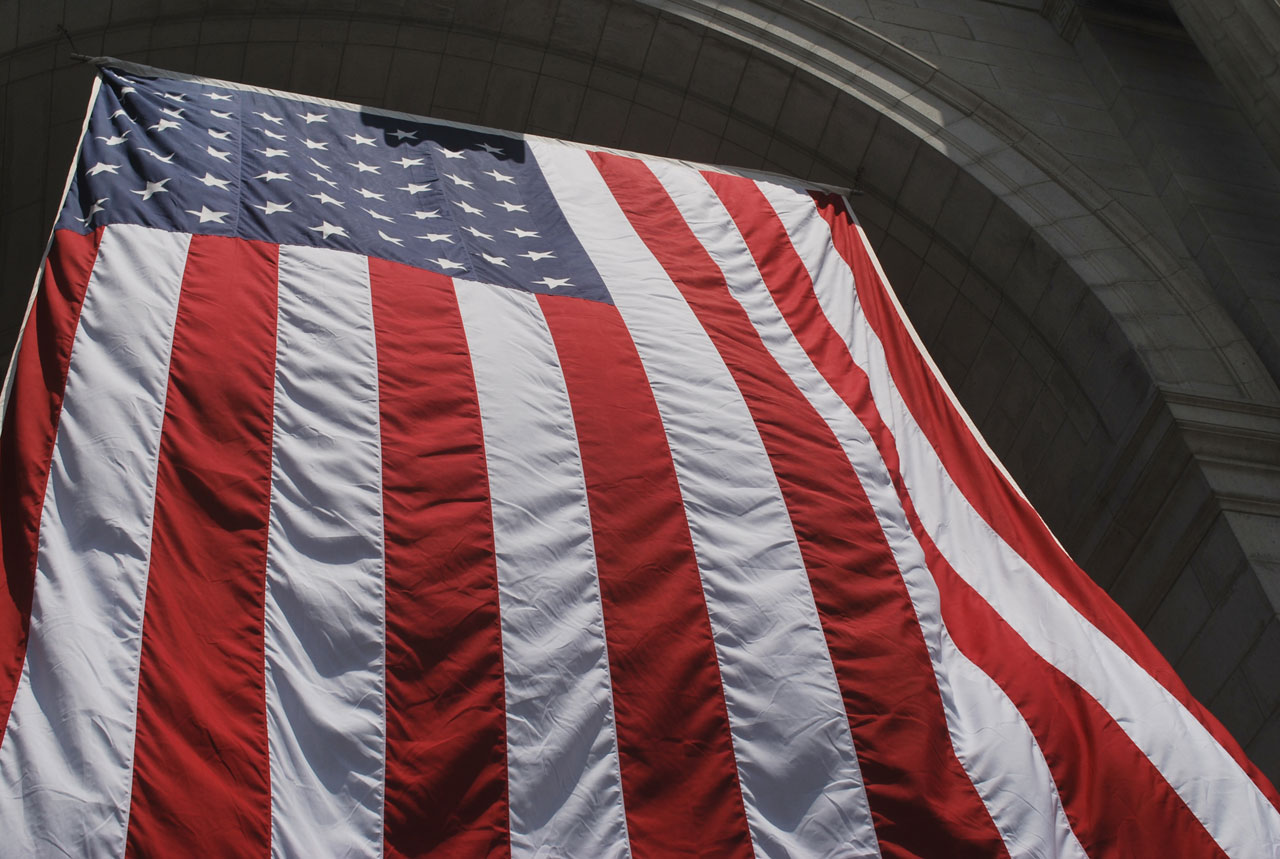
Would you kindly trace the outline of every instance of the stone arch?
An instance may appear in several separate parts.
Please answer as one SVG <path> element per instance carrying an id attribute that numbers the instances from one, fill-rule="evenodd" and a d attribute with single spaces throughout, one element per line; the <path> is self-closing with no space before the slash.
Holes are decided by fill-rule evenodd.
<path id="1" fill-rule="evenodd" d="M 1240 438 L 1280 433 L 1280 392 L 1250 346 L 1213 298 L 1200 274 L 1089 176 L 1009 115 L 896 42 L 818 2 L 677 0 L 389 4 L 368 0 L 320 0 L 302 14 L 251 3 L 115 1 L 66 24 L 80 51 L 450 119 L 692 159 L 782 172 L 861 191 L 853 202 L 924 340 L 984 434 L 1071 552 L 1171 652 L 1213 668 L 1212 642 L 1191 647 L 1194 631 L 1162 631 L 1155 608 L 1184 568 L 1211 552 L 1248 568 L 1257 554 L 1240 528 L 1222 527 L 1224 510 L 1274 517 L 1280 477 L 1244 485 L 1231 477 L 1274 448 L 1243 445 Z M 50 32 L 60 6 L 25 0 L 9 67 L 30 69 L 22 85 L 47 102 L 50 157 L 44 184 L 6 169 L 4 236 L 13 271 L 33 271 L 79 125 L 79 103 L 91 71 L 70 62 L 65 44 Z M 5 281 L 6 323 L 17 316 L 30 282 L 24 273 Z"/>

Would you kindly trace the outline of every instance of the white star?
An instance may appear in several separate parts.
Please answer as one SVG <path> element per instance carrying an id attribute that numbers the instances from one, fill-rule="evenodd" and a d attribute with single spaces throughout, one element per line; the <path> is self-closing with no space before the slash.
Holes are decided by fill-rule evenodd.
<path id="1" fill-rule="evenodd" d="M 207 148 L 208 154 L 225 162 L 229 160 L 229 152 L 217 150 L 210 144 Z M 268 157 L 271 157 L 269 153 L 273 151 L 277 151 L 284 155 L 284 150 L 267 150 L 268 153 Z"/>
<path id="2" fill-rule="evenodd" d="M 488 175 L 494 178 L 499 183 L 505 182 L 514 184 L 515 180 L 512 176 L 500 173 L 496 170 L 484 171 L 484 175 Z"/>
<path id="3" fill-rule="evenodd" d="M 529 237 L 540 238 L 540 235 L 535 231 L 529 231 L 518 228 L 507 230 L 505 231 L 517 236 L 519 238 L 527 238 Z"/>
<path id="4" fill-rule="evenodd" d="M 402 190 L 411 194 L 415 194 L 427 191 L 430 187 L 430 183 L 418 184 L 410 183 L 406 186 L 400 186 L 397 190 Z"/>
<path id="5" fill-rule="evenodd" d="M 495 204 L 505 209 L 508 213 L 518 211 L 527 213 L 527 207 L 523 204 L 515 204 L 505 201 Z"/>
<path id="6" fill-rule="evenodd" d="M 116 146 L 124 142 L 127 136 L 132 129 L 128 129 L 122 135 L 114 135 L 109 137 L 97 136 L 96 139 L 103 141 L 108 146 Z"/>
<path id="7" fill-rule="evenodd" d="M 444 242 L 453 243 L 453 240 L 449 234 L 430 233 L 420 236 L 416 236 L 416 238 L 423 239 L 433 242 L 444 241 Z"/>
<path id="8" fill-rule="evenodd" d="M 438 218 L 440 217 L 439 210 L 432 210 L 430 211 L 417 211 L 406 214 L 419 220 Z"/>
<path id="9" fill-rule="evenodd" d="M 358 133 L 351 135 L 346 135 L 347 139 L 353 140 L 356 145 L 364 145 L 375 146 L 375 139 L 371 137 L 364 137 Z"/>
<path id="10" fill-rule="evenodd" d="M 115 165 L 98 162 L 87 171 L 91 177 L 103 172 L 109 172 L 115 175 L 120 168 L 121 165 Z"/>
<path id="11" fill-rule="evenodd" d="M 434 260 L 428 260 L 434 262 L 442 268 L 447 270 L 452 269 L 461 269 L 466 267 L 459 263 L 441 257 Z"/>
<path id="12" fill-rule="evenodd" d="M 322 150 L 327 149 L 328 143 L 326 142 L 319 142 L 308 139 L 304 139 L 303 142 L 308 149 L 316 150 L 317 149 Z"/>
<path id="13" fill-rule="evenodd" d="M 472 206 L 464 201 L 454 201 L 456 205 L 463 209 L 463 210 L 469 214 L 480 214 L 483 218 L 482 209 Z"/>
<path id="14" fill-rule="evenodd" d="M 304 114 L 296 114 L 301 118 L 303 118 L 308 125 L 317 122 L 325 122 L 327 115 L 323 114 L 315 114 L 308 112 Z"/>
<path id="15" fill-rule="evenodd" d="M 389 133 L 400 141 L 407 140 L 416 140 L 417 136 L 416 132 L 411 130 L 406 130 L 398 129 Z"/>
<path id="16" fill-rule="evenodd" d="M 471 225 L 463 228 L 465 230 L 478 238 L 482 238 L 487 240 L 491 240 L 493 239 L 492 235 L 486 234 Z"/>
<path id="17" fill-rule="evenodd" d="M 111 114 L 109 118 L 113 119 L 122 116 L 126 119 L 130 121 L 134 121 L 127 113 L 122 107 Z"/>
<path id="18" fill-rule="evenodd" d="M 279 134 L 265 128 L 257 129 L 269 137 L 276 140 L 285 140 L 286 136 L 282 134 Z"/>
<path id="19" fill-rule="evenodd" d="M 210 93 L 205 93 L 204 95 L 212 100 L 221 101 L 229 101 L 232 97 L 226 94 Z"/>
<path id="20" fill-rule="evenodd" d="M 555 289 L 559 287 L 571 285 L 568 278 L 557 278 L 545 277 L 541 280 L 532 282 L 535 284 L 542 285 L 550 289 Z"/>
<path id="21" fill-rule="evenodd" d="M 380 173 L 380 167 L 368 165 L 361 162 L 348 162 L 351 166 L 356 167 L 359 172 L 363 173 L 365 172 Z"/>
<path id="22" fill-rule="evenodd" d="M 443 174 L 457 185 L 470 189 L 474 188 L 474 183 L 468 180 L 466 180 L 453 174 Z"/>
<path id="23" fill-rule="evenodd" d="M 310 160 L 316 165 L 328 172 L 332 171 L 331 167 L 319 161 L 313 157 L 310 157 Z"/>
<path id="24" fill-rule="evenodd" d="M 232 132 L 228 131 L 217 131 L 212 129 L 208 129 L 208 134 L 218 140 L 225 140 L 229 138 Z"/>
<path id="25" fill-rule="evenodd" d="M 330 180 L 322 174 L 317 173 L 310 171 L 307 173 L 317 180 L 323 182 L 331 187 L 336 188 L 338 183 Z"/>
<path id="26" fill-rule="evenodd" d="M 546 258 L 556 258 L 553 252 L 547 252 L 531 251 L 518 256 L 528 258 L 532 261 L 537 261 Z"/>
<path id="27" fill-rule="evenodd" d="M 97 212 L 104 211 L 104 207 L 100 205 L 110 198 L 101 198 L 94 202 L 90 210 L 83 218 L 77 217 L 76 219 L 87 225 L 88 223 Z"/>
<path id="28" fill-rule="evenodd" d="M 508 267 L 504 258 L 490 255 L 482 252 L 481 254 L 484 259 L 492 264 L 498 265 L 504 267 Z"/>
<path id="29" fill-rule="evenodd" d="M 309 228 L 310 230 L 322 233 L 323 238 L 327 239 L 334 234 L 345 237 L 349 237 L 347 233 L 343 227 L 330 224 L 326 221 L 322 221 L 321 225 Z"/>
<path id="30" fill-rule="evenodd" d="M 282 117 L 273 116 L 264 112 L 258 111 L 253 112 L 265 120 L 275 124 L 281 124 L 283 120 Z"/>
<path id="31" fill-rule="evenodd" d="M 403 239 L 393 237 L 386 234 L 382 231 L 378 229 L 378 235 L 386 241 L 392 242 L 398 246 L 403 246 Z"/>
<path id="32" fill-rule="evenodd" d="M 166 156 L 162 156 L 153 150 L 144 147 L 140 147 L 140 151 L 145 152 L 157 160 L 167 164 L 172 162 L 174 156 L 174 152 Z"/>
<path id="33" fill-rule="evenodd" d="M 501 155 L 505 154 L 503 150 L 486 142 L 483 142 L 479 144 L 481 148 L 489 154 Z"/>
<path id="34" fill-rule="evenodd" d="M 321 192 L 318 194 L 312 194 L 306 195 L 319 201 L 323 204 L 337 205 L 341 208 L 345 208 L 345 203 L 329 196 L 325 192 Z"/>
<path id="35" fill-rule="evenodd" d="M 261 150 L 255 150 L 268 158 L 281 157 L 285 157 L 289 154 L 287 150 L 267 147 L 269 148 Z"/>
<path id="36" fill-rule="evenodd" d="M 268 181 L 281 180 L 292 181 L 290 177 L 287 173 L 279 172 L 275 172 L 269 170 L 252 178 Z"/>
<path id="37" fill-rule="evenodd" d="M 149 127 L 149 130 L 157 131 L 158 132 L 171 128 L 179 128 L 182 126 L 177 122 L 172 120 L 161 118 L 157 124 Z"/>
<path id="38" fill-rule="evenodd" d="M 211 115 L 217 118 L 225 120 L 232 118 L 232 113 L 228 112 L 220 111 L 211 109 L 210 111 Z"/>
<path id="39" fill-rule="evenodd" d="M 292 213 L 289 207 L 292 202 L 278 203 L 267 200 L 265 206 L 259 206 L 254 203 L 254 207 L 262 210 L 267 216 L 277 212 L 285 212 Z"/>
<path id="40" fill-rule="evenodd" d="M 193 176 L 196 180 L 210 187 L 217 187 L 226 191 L 230 180 L 220 179 L 213 176 L 207 172 L 203 177 L 197 177 Z"/>
<path id="41" fill-rule="evenodd" d="M 126 86 L 121 89 L 121 94 L 126 94 L 136 92 L 136 88 L 132 86 Z"/>
<path id="42" fill-rule="evenodd" d="M 365 211 L 374 218 L 382 221 L 394 223 L 394 219 L 390 217 L 370 209 L 362 207 L 364 211 Z"/>
<path id="43" fill-rule="evenodd" d="M 439 152 L 444 155 L 446 159 L 464 159 L 464 151 L 461 150 L 457 151 L 451 150 L 436 145 L 435 149 Z"/>
<path id="44" fill-rule="evenodd" d="M 162 93 L 161 96 L 172 101 L 183 102 L 187 99 L 181 94 L 169 93 Z"/>
<path id="45" fill-rule="evenodd" d="M 381 193 L 371 191 L 360 187 L 356 192 L 366 199 L 376 199 L 380 201 L 385 201 L 384 199 L 385 195 Z"/>
<path id="46" fill-rule="evenodd" d="M 134 190 L 130 192 L 140 195 L 145 202 L 158 193 L 167 193 L 167 189 L 163 187 L 170 179 L 166 178 L 155 182 L 148 182 L 143 190 Z"/>
<path id="47" fill-rule="evenodd" d="M 230 213 L 213 211 L 202 205 L 202 209 L 198 211 L 192 210 L 184 210 L 190 214 L 199 216 L 199 223 L 204 223 L 210 221 L 220 224 L 224 223 L 221 219 L 225 217 Z"/>
<path id="48" fill-rule="evenodd" d="M 177 108 L 179 109 L 164 108 L 160 108 L 161 113 L 172 117 L 176 119 L 181 119 L 185 109 Z"/>
<path id="49" fill-rule="evenodd" d="M 425 160 L 421 158 L 411 159 L 407 157 L 402 157 L 400 160 L 391 162 L 405 168 L 412 166 L 422 165 Z"/>

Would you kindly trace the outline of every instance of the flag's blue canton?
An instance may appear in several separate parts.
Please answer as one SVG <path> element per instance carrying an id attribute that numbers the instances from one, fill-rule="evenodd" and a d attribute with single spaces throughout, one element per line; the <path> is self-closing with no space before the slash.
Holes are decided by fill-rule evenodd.
<path id="1" fill-rule="evenodd" d="M 524 289 L 611 301 L 600 277 L 564 218 L 540 170 L 521 139 L 407 120 L 197 82 L 141 77 L 106 68 L 59 227 L 84 232 L 107 223 L 135 223 L 172 230 L 340 249 L 401 262 L 454 276 Z"/>

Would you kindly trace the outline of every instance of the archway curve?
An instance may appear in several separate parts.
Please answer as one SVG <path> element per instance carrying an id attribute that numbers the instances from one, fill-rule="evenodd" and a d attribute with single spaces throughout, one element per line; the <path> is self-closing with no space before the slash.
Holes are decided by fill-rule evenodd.
<path id="1" fill-rule="evenodd" d="M 158 10 L 146 0 L 116 0 L 98 21 L 67 22 L 79 49 L 170 68 L 508 129 L 530 131 L 683 158 L 774 170 L 864 191 L 854 204 L 929 348 L 989 441 L 1073 554 L 1143 623 L 1227 504 L 1250 503 L 1218 487 L 1189 419 L 1230 436 L 1235 413 L 1270 408 L 1268 420 L 1280 424 L 1280 392 L 1195 272 L 1085 174 L 1006 114 L 891 40 L 814 2 L 661 0 L 462 4 L 407 8 L 370 1 L 314 3 L 305 14 L 200 0 Z M 15 65 L 48 54 L 47 88 L 78 102 L 90 71 L 70 64 L 65 46 L 44 36 L 20 44 L 6 57 Z M 56 124 L 50 150 L 70 151 L 80 119 L 67 115 Z M 31 283 L 24 273 L 6 282 L 7 301 Z M 51 221 L 53 202 L 45 192 L 43 224 Z M 13 253 L 21 273 L 35 267 Z"/>

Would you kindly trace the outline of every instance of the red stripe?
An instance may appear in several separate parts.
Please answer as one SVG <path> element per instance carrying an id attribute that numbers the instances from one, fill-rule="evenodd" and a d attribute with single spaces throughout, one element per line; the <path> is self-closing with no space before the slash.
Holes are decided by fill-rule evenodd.
<path id="1" fill-rule="evenodd" d="M 869 381 L 821 310 L 805 267 L 757 184 L 747 179 L 707 175 L 747 242 L 778 308 L 810 359 L 871 434 L 939 588 L 944 622 L 960 650 L 997 682 L 1022 713 L 1046 757 L 1074 832 L 1086 850 L 1119 855 L 1178 855 L 1184 843 L 1210 855 L 1218 853 L 1216 844 L 1147 758 L 1096 701 L 1040 657 L 951 569 L 924 529 L 903 481 L 896 443 L 872 399 Z"/>
<path id="2" fill-rule="evenodd" d="M 679 288 L 727 364 L 750 409 L 778 480 L 804 558 L 846 708 L 882 852 L 892 856 L 982 856 L 1007 855 L 995 826 L 952 749 L 930 657 L 895 560 L 853 468 L 830 429 L 766 349 L 742 307 L 730 295 L 719 268 L 698 242 L 657 180 L 641 162 L 609 155 L 592 155 L 633 226 Z"/>
<path id="3" fill-rule="evenodd" d="M 22 336 L 0 447 L 0 538 L 5 588 L 0 592 L 0 744 L 4 736 L 25 657 L 36 566 L 39 525 L 73 341 L 88 280 L 95 261 L 102 230 L 84 236 L 62 229 L 55 233 L 35 302 Z"/>
<path id="4" fill-rule="evenodd" d="M 387 708 L 385 834 L 387 856 L 485 856 L 509 854 L 504 683 L 492 521 L 479 407 L 465 334 L 450 279 L 384 260 L 369 260 L 379 369 L 386 571 L 386 696 Z"/>
<path id="5" fill-rule="evenodd" d="M 615 307 L 598 302 L 541 296 L 540 303 L 558 353 L 572 407 L 587 490 L 606 630 L 627 822 L 634 856 L 753 856 L 736 767 L 715 649 L 688 526 L 664 428 L 636 349 Z"/>
<path id="6" fill-rule="evenodd" d="M 263 614 L 270 489 L 274 389 L 277 247 L 223 237 L 194 236 L 191 240 L 176 319 L 158 464 L 155 510 L 141 652 L 133 782 L 126 855 L 176 857 L 199 845 L 200 855 L 234 857 L 270 851 L 269 770 L 265 711 Z"/>
<path id="7" fill-rule="evenodd" d="M 1101 705 L 1067 677 L 1037 654 L 943 559 L 912 511 L 913 526 L 926 551 L 929 565 L 942 592 L 942 615 L 958 648 L 1000 686 L 1023 715 L 1047 761 L 1075 835 L 1090 856 L 1186 856 L 1205 857 L 1226 855 L 1158 770 Z"/>
<path id="8" fill-rule="evenodd" d="M 907 407 L 958 488 L 987 524 L 1082 615 L 1165 687 L 1193 715 L 1232 756 L 1274 806 L 1280 809 L 1280 794 L 1249 759 L 1231 734 L 1192 696 L 1171 666 L 1125 613 L 1068 556 L 1035 511 L 997 469 L 927 365 L 890 300 L 887 285 L 883 283 L 840 197 L 828 194 L 814 194 L 819 213 L 831 225 L 833 244 L 853 271 L 859 302 L 868 322 L 882 344 L 892 378 Z"/>

